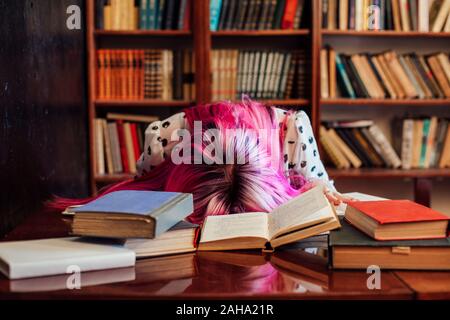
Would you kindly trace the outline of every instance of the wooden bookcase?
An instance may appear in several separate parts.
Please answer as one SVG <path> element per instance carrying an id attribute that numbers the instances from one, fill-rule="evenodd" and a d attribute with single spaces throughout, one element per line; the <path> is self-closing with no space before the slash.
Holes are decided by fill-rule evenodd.
<path id="1" fill-rule="evenodd" d="M 450 33 L 397 32 L 393 31 L 343 31 L 322 29 L 321 0 L 306 1 L 306 14 L 302 23 L 305 27 L 299 30 L 225 31 L 211 32 L 209 28 L 209 0 L 198 0 L 192 1 L 191 31 L 149 31 L 145 30 L 127 31 L 117 31 L 95 30 L 94 0 L 86 0 L 87 16 L 86 23 L 87 27 L 88 83 L 88 97 L 90 140 L 90 173 L 91 189 L 94 194 L 98 186 L 130 178 L 130 174 L 105 175 L 99 176 L 95 174 L 93 128 L 94 118 L 106 110 L 126 111 L 132 109 L 144 110 L 148 113 L 160 114 L 162 109 L 165 116 L 195 104 L 211 102 L 211 50 L 216 48 L 263 49 L 285 48 L 294 50 L 302 48 L 306 50 L 309 67 L 308 97 L 301 99 L 279 100 L 265 100 L 269 104 L 288 108 L 301 108 L 309 113 L 315 130 L 319 128 L 323 108 L 360 106 L 361 110 L 361 118 L 364 118 L 364 108 L 378 108 L 381 113 L 384 108 L 408 107 L 419 108 L 424 114 L 432 115 L 435 107 L 444 108 L 450 117 L 450 99 L 416 100 L 344 99 L 320 99 L 320 49 L 330 39 L 340 39 L 344 41 L 349 38 L 356 38 L 362 43 L 369 43 L 376 39 L 402 38 L 412 40 L 450 42 Z M 195 77 L 196 97 L 195 101 L 165 101 L 153 100 L 131 101 L 108 100 L 100 101 L 95 98 L 96 81 L 95 76 L 96 60 L 95 51 L 100 48 L 149 48 L 174 49 L 189 46 L 195 53 L 196 72 Z M 416 200 L 429 205 L 432 179 L 438 177 L 450 177 L 450 169 L 429 169 L 397 170 L 376 168 L 339 170 L 329 168 L 330 177 L 337 179 L 412 179 L 414 183 L 414 192 Z M 412 43 L 411 50 L 415 50 Z"/>

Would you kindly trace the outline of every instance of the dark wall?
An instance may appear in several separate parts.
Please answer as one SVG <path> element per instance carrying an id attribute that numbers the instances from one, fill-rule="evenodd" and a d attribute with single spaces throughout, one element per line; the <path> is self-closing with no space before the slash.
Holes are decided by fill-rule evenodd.
<path id="1" fill-rule="evenodd" d="M 35 210 L 51 194 L 66 196 L 86 196 L 88 192 L 87 124 L 85 54 L 84 0 L 0 0 L 0 235 L 4 234 L 23 219 L 25 215 Z M 67 7 L 74 4 L 81 6 L 82 26 L 81 30 L 70 30 L 66 27 Z"/>

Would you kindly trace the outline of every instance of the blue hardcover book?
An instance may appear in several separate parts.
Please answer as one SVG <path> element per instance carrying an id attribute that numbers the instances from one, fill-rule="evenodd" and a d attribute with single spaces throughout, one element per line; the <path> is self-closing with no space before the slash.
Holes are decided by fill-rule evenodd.
<path id="1" fill-rule="evenodd" d="M 72 210 L 75 214 L 72 226 L 72 232 L 77 235 L 116 238 L 153 238 L 168 230 L 193 212 L 193 198 L 191 194 L 168 192 L 125 190 L 112 192 L 92 201 L 87 204 Z"/>
<path id="2" fill-rule="evenodd" d="M 146 29 L 147 29 L 147 9 L 148 1 L 150 0 L 140 0 L 139 13 L 139 28 L 143 30 Z"/>
<path id="3" fill-rule="evenodd" d="M 336 66 L 338 78 L 340 80 L 341 85 L 350 98 L 356 98 L 356 95 L 351 85 L 350 79 L 349 79 L 342 62 L 340 57 L 337 53 L 335 57 L 336 62 Z"/>
<path id="4" fill-rule="evenodd" d="M 210 3 L 210 30 L 213 31 L 217 31 L 218 29 L 220 13 L 222 5 L 222 0 L 211 0 Z"/>
<path id="5" fill-rule="evenodd" d="M 158 4 L 158 0 L 146 0 L 148 1 L 147 6 L 148 4 L 147 13 L 147 29 L 153 30 L 157 29 L 157 20 L 158 10 L 157 12 Z"/>
<path id="6" fill-rule="evenodd" d="M 155 13 L 155 29 L 160 30 L 162 30 L 164 25 L 164 21 L 166 12 L 165 7 L 166 9 L 166 0 L 158 0 Z"/>

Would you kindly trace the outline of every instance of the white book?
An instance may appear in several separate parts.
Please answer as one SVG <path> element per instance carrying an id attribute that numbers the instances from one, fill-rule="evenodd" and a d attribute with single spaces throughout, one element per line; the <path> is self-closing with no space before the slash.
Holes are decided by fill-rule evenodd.
<path id="1" fill-rule="evenodd" d="M 402 168 L 405 169 L 411 169 L 412 165 L 413 142 L 413 132 L 414 120 L 412 119 L 406 119 L 403 121 L 402 136 L 401 158 L 402 164 Z"/>
<path id="2" fill-rule="evenodd" d="M 271 84 L 271 88 L 270 90 L 272 99 L 273 98 L 277 98 L 277 95 L 281 77 L 285 57 L 285 53 L 278 53 L 278 62 L 277 67 Z"/>
<path id="3" fill-rule="evenodd" d="M 0 243 L 0 272 L 10 279 L 19 279 L 62 274 L 69 273 L 73 273 L 77 269 L 82 272 L 89 271 L 129 267 L 135 265 L 135 255 L 134 251 L 127 249 L 120 245 L 115 243 L 110 240 L 88 240 L 76 237 L 68 237 L 66 238 L 57 238 L 38 240 L 20 241 L 6 242 Z"/>
<path id="4" fill-rule="evenodd" d="M 267 82 L 266 83 L 265 91 L 268 98 L 272 98 L 274 97 L 273 90 L 275 78 L 279 67 L 280 53 L 274 51 L 273 56 L 273 64 L 269 78 Z"/>
<path id="5" fill-rule="evenodd" d="M 418 31 L 423 32 L 429 32 L 429 0 L 418 0 Z"/>
<path id="6" fill-rule="evenodd" d="M 96 160 L 97 164 L 97 174 L 101 175 L 105 174 L 105 159 L 104 142 L 103 131 L 102 120 L 100 119 L 95 119 L 94 125 L 95 127 L 95 143 L 96 149 L 95 153 L 97 158 Z"/>
<path id="7" fill-rule="evenodd" d="M 256 98 L 262 98 L 263 96 L 264 82 L 267 75 L 267 69 L 269 68 L 268 59 L 268 53 L 264 51 L 264 52 L 261 53 L 261 60 L 259 64 L 259 69 L 257 74 L 256 75 L 256 90 L 255 88 L 256 94 Z"/>
<path id="8" fill-rule="evenodd" d="M 264 98 L 268 98 L 269 84 L 275 65 L 274 61 L 274 57 L 275 53 L 273 52 L 269 52 L 268 55 L 267 62 L 267 66 L 265 72 L 263 87 L 261 93 L 261 97 Z"/>
<path id="9" fill-rule="evenodd" d="M 362 31 L 363 29 L 363 16 L 364 12 L 363 5 L 363 1 L 359 0 L 361 1 L 355 1 L 355 30 L 358 31 Z"/>

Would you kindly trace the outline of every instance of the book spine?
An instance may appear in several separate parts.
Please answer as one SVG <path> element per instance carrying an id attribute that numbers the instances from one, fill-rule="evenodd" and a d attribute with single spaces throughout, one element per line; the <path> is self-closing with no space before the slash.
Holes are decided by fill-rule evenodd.
<path id="1" fill-rule="evenodd" d="M 210 30 L 213 31 L 218 31 L 219 19 L 222 6 L 222 0 L 211 0 L 210 3 Z"/>
<path id="2" fill-rule="evenodd" d="M 351 98 L 356 98 L 356 95 L 351 85 L 350 79 L 349 79 L 344 67 L 343 63 L 339 54 L 336 54 L 336 65 L 337 69 L 338 79 L 347 93 L 347 95 Z"/>
<path id="3" fill-rule="evenodd" d="M 423 127 L 420 152 L 419 165 L 420 168 L 425 168 L 425 162 L 427 150 L 427 144 L 429 131 L 430 125 L 430 119 L 424 119 L 423 122 Z"/>
<path id="4" fill-rule="evenodd" d="M 392 146 L 387 139 L 381 130 L 376 124 L 373 125 L 369 127 L 369 131 L 372 135 L 374 139 L 381 147 L 382 152 L 384 153 L 384 157 L 390 162 L 393 168 L 397 168 L 401 166 L 401 161 Z"/>
<path id="5" fill-rule="evenodd" d="M 281 27 L 283 29 L 293 29 L 295 16 L 296 10 L 298 4 L 298 0 L 286 0 L 286 3 L 282 20 Z"/>
<path id="6" fill-rule="evenodd" d="M 413 131 L 414 121 L 411 119 L 405 119 L 403 122 L 402 138 L 401 155 L 402 168 L 407 170 L 412 168 L 412 163 L 413 141 Z"/>

